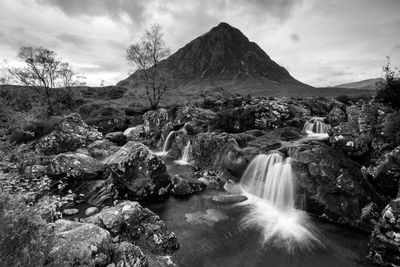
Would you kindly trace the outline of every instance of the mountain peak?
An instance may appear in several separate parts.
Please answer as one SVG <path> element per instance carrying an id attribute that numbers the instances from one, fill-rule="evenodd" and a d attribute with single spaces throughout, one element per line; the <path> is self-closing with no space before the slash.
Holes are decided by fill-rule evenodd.
<path id="1" fill-rule="evenodd" d="M 207 86 L 218 84 L 222 86 L 227 83 L 232 88 L 237 84 L 252 84 L 257 83 L 257 87 L 271 87 L 275 88 L 283 86 L 308 86 L 298 81 L 291 76 L 287 70 L 272 60 L 256 43 L 252 42 L 238 29 L 233 27 L 225 22 L 221 22 L 206 33 L 191 41 L 168 58 L 159 63 L 159 67 L 169 74 L 178 87 L 183 88 L 187 88 L 188 84 L 193 85 L 197 88 L 207 88 Z M 137 75 L 134 74 L 119 85 L 126 84 L 132 85 L 137 84 Z"/>

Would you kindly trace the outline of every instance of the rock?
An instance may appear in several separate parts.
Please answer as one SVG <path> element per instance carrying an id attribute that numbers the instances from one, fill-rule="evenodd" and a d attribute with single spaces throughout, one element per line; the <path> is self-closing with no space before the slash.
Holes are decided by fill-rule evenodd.
<path id="1" fill-rule="evenodd" d="M 84 222 L 93 223 L 109 231 L 114 236 L 120 236 L 120 240 L 136 244 L 142 249 L 149 251 L 156 254 L 162 254 L 169 253 L 175 250 L 179 247 L 175 234 L 169 231 L 162 220 L 158 216 L 148 209 L 143 207 L 137 202 L 126 201 L 119 203 L 116 207 L 105 208 L 99 213 L 86 219 Z"/>
<path id="2" fill-rule="evenodd" d="M 247 146 L 255 147 L 261 152 L 267 153 L 271 150 L 279 149 L 284 143 L 300 139 L 302 136 L 297 128 L 289 127 L 283 127 L 272 130 L 264 131 L 263 133 L 247 143 Z"/>
<path id="3" fill-rule="evenodd" d="M 373 229 L 375 225 L 376 225 L 378 221 L 380 216 L 378 207 L 377 206 L 375 203 L 371 202 L 364 207 L 362 209 L 362 213 L 360 219 L 360 224 L 362 225 L 366 225 L 362 228 L 369 229 Z"/>
<path id="4" fill-rule="evenodd" d="M 193 130 L 193 132 L 197 131 L 193 129 L 197 128 L 206 130 L 211 121 L 212 120 L 216 117 L 216 113 L 210 110 L 191 106 L 185 108 L 177 110 L 176 121 L 177 123 L 184 124 L 190 122 L 190 126 Z"/>
<path id="5" fill-rule="evenodd" d="M 252 99 L 252 102 L 244 106 L 244 109 L 253 113 L 255 118 L 254 125 L 255 123 L 255 128 L 260 129 L 269 129 L 281 127 L 286 125 L 287 121 L 290 117 L 289 109 L 287 103 L 280 101 L 273 100 L 273 101 L 268 100 L 264 99 L 260 99 L 254 98 L 256 99 Z"/>
<path id="6" fill-rule="evenodd" d="M 126 142 L 126 138 L 124 134 L 125 133 L 118 131 L 120 132 L 115 132 L 107 133 L 104 138 L 118 145 L 119 146 L 123 146 Z"/>
<path id="7" fill-rule="evenodd" d="M 120 193 L 124 192 L 134 199 L 143 199 L 150 196 L 156 196 L 160 195 L 160 189 L 169 185 L 169 179 L 164 162 L 150 151 L 148 147 L 138 142 L 133 142 L 131 141 L 126 144 L 119 150 L 105 161 L 108 177 L 112 179 L 119 189 Z"/>
<path id="8" fill-rule="evenodd" d="M 90 216 L 93 215 L 99 211 L 97 207 L 90 207 L 86 209 L 85 214 L 86 216 Z"/>
<path id="9" fill-rule="evenodd" d="M 95 225 L 86 223 L 81 223 L 64 220 L 57 220 L 54 224 L 54 232 L 55 230 L 54 243 L 50 255 L 54 260 L 53 264 L 56 266 L 66 266 L 68 263 L 77 265 L 98 266 L 107 266 L 111 259 L 110 251 L 111 249 L 111 236 L 107 231 Z"/>
<path id="10" fill-rule="evenodd" d="M 385 266 L 400 266 L 400 198 L 398 198 L 393 200 L 386 206 L 382 212 L 381 217 L 375 227 L 370 237 L 368 245 L 370 251 L 368 257 L 373 263 L 378 265 Z"/>
<path id="11" fill-rule="evenodd" d="M 213 196 L 212 199 L 213 201 L 223 203 L 237 203 L 245 201 L 248 199 L 246 196 L 242 195 L 219 195 L 217 196 Z"/>
<path id="12" fill-rule="evenodd" d="M 377 166 L 371 166 L 364 170 L 365 173 L 371 177 L 374 183 L 385 196 L 391 199 L 396 197 L 399 190 L 400 174 L 400 146 L 396 147 L 396 148 L 380 157 L 377 161 Z"/>
<path id="13" fill-rule="evenodd" d="M 328 123 L 332 127 L 339 125 L 341 122 L 345 122 L 346 120 L 346 114 L 342 109 L 338 107 L 334 107 L 328 114 L 326 118 Z"/>
<path id="14" fill-rule="evenodd" d="M 306 199 L 306 210 L 310 212 L 329 219 L 334 222 L 346 224 L 363 229 L 364 225 L 360 224 L 360 218 L 362 214 L 362 208 L 366 206 L 371 200 L 367 190 L 367 186 L 364 182 L 359 165 L 347 158 L 341 153 L 319 142 L 313 141 L 307 143 L 303 143 L 291 148 L 285 148 L 285 152 L 293 159 L 291 163 L 297 178 L 299 190 L 299 194 L 305 193 Z"/>
<path id="15" fill-rule="evenodd" d="M 168 123 L 172 120 L 169 114 L 167 109 L 163 108 L 161 108 L 157 110 L 152 110 L 147 112 L 143 115 L 144 123 L 148 128 L 148 129 L 151 133 L 160 134 L 161 129 Z"/>
<path id="16" fill-rule="evenodd" d="M 78 113 L 73 113 L 64 117 L 61 121 L 57 123 L 54 130 L 49 134 L 43 137 L 36 143 L 36 151 L 45 155 L 49 155 L 61 153 L 70 151 L 74 151 L 81 147 L 85 147 L 89 144 L 97 140 L 102 139 L 102 134 L 92 127 L 84 123 Z"/>
<path id="17" fill-rule="evenodd" d="M 84 120 L 87 124 L 95 127 L 101 132 L 105 134 L 112 132 L 118 131 L 122 130 L 126 128 L 126 122 L 127 118 L 125 112 L 119 109 L 109 106 L 104 103 L 98 103 L 90 103 L 80 107 L 79 112 Z"/>
<path id="18" fill-rule="evenodd" d="M 88 146 L 88 152 L 92 157 L 97 158 L 104 158 L 110 155 L 115 153 L 119 148 L 116 144 L 106 139 L 101 139 L 103 140 L 97 140 L 89 145 Z"/>
<path id="19" fill-rule="evenodd" d="M 79 210 L 74 208 L 70 208 L 68 209 L 64 209 L 62 213 L 65 215 L 70 216 L 77 214 L 79 211 Z"/>
<path id="20" fill-rule="evenodd" d="M 147 259 L 139 247 L 127 242 L 121 242 L 116 248 L 114 252 L 115 254 L 114 258 L 114 262 L 117 267 L 125 267 L 129 266 L 136 267 L 146 267 L 150 265 L 148 265 L 148 261 Z"/>
<path id="21" fill-rule="evenodd" d="M 148 131 L 148 127 L 147 127 L 143 125 L 138 125 L 134 127 L 131 127 L 125 130 L 124 133 L 123 133 L 127 141 L 143 141 L 146 137 Z"/>
<path id="22" fill-rule="evenodd" d="M 188 180 L 178 175 L 177 175 L 173 177 L 172 176 L 171 182 L 172 186 L 171 191 L 172 194 L 176 196 L 188 196 L 204 190 L 207 186 L 200 181 L 193 179 Z"/>
<path id="23" fill-rule="evenodd" d="M 89 180 L 99 178 L 101 178 L 104 170 L 103 164 L 95 159 L 87 155 L 78 153 L 62 153 L 52 158 L 48 166 L 47 170 L 47 174 L 50 178 L 55 179 L 60 179 L 64 177 L 68 178 L 72 178 L 76 180 Z"/>

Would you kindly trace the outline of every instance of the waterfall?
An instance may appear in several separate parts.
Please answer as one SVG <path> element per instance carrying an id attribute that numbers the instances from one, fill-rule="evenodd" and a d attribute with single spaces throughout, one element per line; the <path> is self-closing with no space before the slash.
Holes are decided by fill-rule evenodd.
<path id="1" fill-rule="evenodd" d="M 289 252 L 299 249 L 311 250 L 315 245 L 322 246 L 317 230 L 313 226 L 305 212 L 294 208 L 296 196 L 295 193 L 295 176 L 291 164 L 291 158 L 284 159 L 280 153 L 275 152 L 267 155 L 263 154 L 257 156 L 252 160 L 243 174 L 239 185 L 244 195 L 248 197 L 248 201 L 238 204 L 247 206 L 249 211 L 243 218 L 241 222 L 241 227 L 246 228 L 253 228 L 260 232 L 262 238 L 261 241 L 263 245 L 274 246 L 285 249 Z"/>
<path id="2" fill-rule="evenodd" d="M 163 152 L 168 152 L 168 151 L 170 148 L 172 140 L 175 138 L 176 133 L 175 131 L 171 131 L 168 135 L 164 143 L 163 148 Z"/>
<path id="3" fill-rule="evenodd" d="M 322 135 L 327 137 L 328 136 L 327 134 L 330 129 L 331 128 L 329 124 L 325 124 L 324 122 L 324 118 L 320 117 L 312 117 L 306 122 L 303 128 L 303 132 L 304 131 L 309 135 Z"/>
<path id="4" fill-rule="evenodd" d="M 190 140 L 189 140 L 182 153 L 182 155 L 181 159 L 175 162 L 181 165 L 185 165 L 189 164 L 190 156 L 190 155 L 192 148 Z"/>
<path id="5" fill-rule="evenodd" d="M 253 159 L 245 171 L 240 182 L 241 187 L 246 191 L 259 198 L 269 201 L 274 205 L 283 208 L 285 207 L 294 208 L 294 176 L 290 162 L 290 158 L 283 160 L 281 154 L 275 152 L 267 155 L 262 154 Z"/>

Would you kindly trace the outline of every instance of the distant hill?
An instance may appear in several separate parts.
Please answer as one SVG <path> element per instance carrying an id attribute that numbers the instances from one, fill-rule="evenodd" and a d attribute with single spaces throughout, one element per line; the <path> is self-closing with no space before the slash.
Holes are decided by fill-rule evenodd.
<path id="1" fill-rule="evenodd" d="M 174 84 L 170 84 L 169 96 L 172 100 L 180 97 L 189 98 L 196 95 L 202 90 L 213 90 L 213 88 L 223 88 L 231 93 L 237 93 L 245 95 L 278 96 L 334 96 L 339 94 L 354 93 L 330 88 L 315 88 L 299 81 L 290 75 L 288 71 L 270 58 L 256 43 L 252 42 L 239 30 L 226 23 L 221 23 L 209 31 L 190 42 L 158 65 L 173 78 Z M 139 72 L 135 72 L 127 78 L 121 81 L 117 85 L 129 88 L 137 95 L 144 94 L 142 83 L 139 77 Z"/>
<path id="2" fill-rule="evenodd" d="M 371 79 L 368 79 L 350 83 L 342 84 L 334 86 L 334 87 L 341 88 L 357 89 L 368 90 L 374 90 L 374 92 L 377 88 L 376 84 L 381 81 L 382 81 L 382 78 L 375 78 Z"/>

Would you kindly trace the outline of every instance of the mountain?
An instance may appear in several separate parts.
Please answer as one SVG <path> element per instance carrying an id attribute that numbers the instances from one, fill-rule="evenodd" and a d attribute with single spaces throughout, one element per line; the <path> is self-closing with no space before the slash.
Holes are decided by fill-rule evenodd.
<path id="1" fill-rule="evenodd" d="M 169 74 L 173 83 L 169 84 L 169 97 L 173 102 L 178 98 L 189 99 L 198 95 L 200 91 L 222 88 L 230 93 L 237 93 L 245 95 L 278 96 L 306 96 L 329 95 L 338 95 L 338 90 L 315 88 L 296 80 L 286 69 L 275 62 L 255 43 L 250 41 L 242 32 L 226 23 L 221 23 L 209 31 L 193 40 L 164 60 L 159 63 L 158 67 Z M 143 85 L 139 76 L 141 72 L 137 71 L 124 80 L 120 81 L 117 85 L 129 88 L 139 97 L 144 94 Z"/>
<path id="2" fill-rule="evenodd" d="M 337 85 L 334 87 L 343 88 L 355 89 L 370 90 L 374 90 L 374 92 L 377 88 L 377 83 L 381 82 L 384 79 L 380 78 L 371 78 L 373 79 L 368 79 L 355 82 Z"/>

